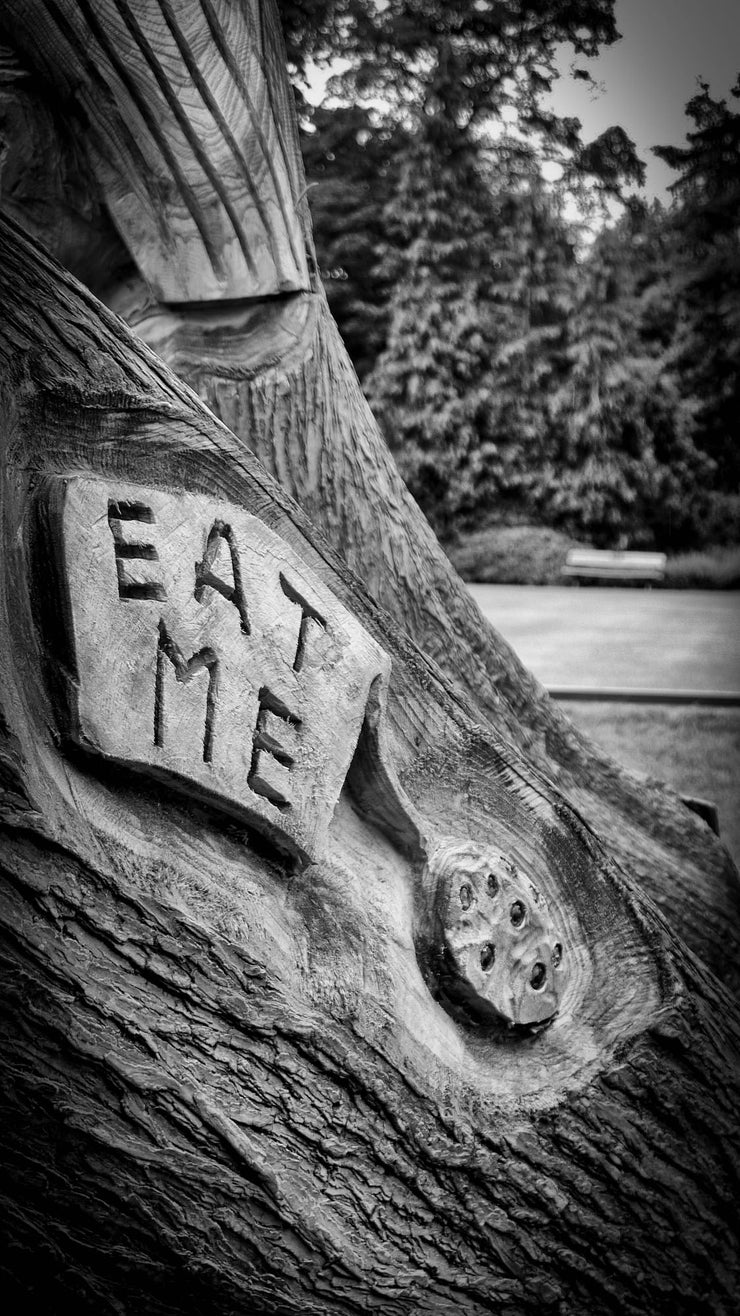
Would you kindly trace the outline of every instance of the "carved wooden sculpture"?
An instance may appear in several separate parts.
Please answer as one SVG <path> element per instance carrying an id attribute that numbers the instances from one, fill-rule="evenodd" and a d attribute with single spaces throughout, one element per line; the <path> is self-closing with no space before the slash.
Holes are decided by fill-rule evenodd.
<path id="1" fill-rule="evenodd" d="M 22 69 L 8 69 L 12 112 L 2 205 L 127 320 L 174 370 L 195 388 L 298 502 L 389 613 L 441 667 L 485 721 L 492 720 L 566 795 L 687 941 L 725 981 L 738 986 L 740 889 L 726 852 L 674 793 L 633 776 L 603 756 L 568 722 L 478 612 L 402 483 L 370 414 L 315 281 L 302 171 L 272 9 L 256 0 L 161 3 L 152 0 L 43 3 L 39 0 L 6 0 L 3 17 Z M 114 233 L 102 202 L 106 201 L 129 249 Z M 255 275 L 241 247 L 248 246 L 260 268 Z M 218 190 L 207 180 L 217 170 Z M 22 185 L 30 171 L 35 186 Z"/>
<path id="2" fill-rule="evenodd" d="M 138 1313 L 229 1312 L 732 1312 L 738 1301 L 738 1009 L 677 932 L 729 979 L 734 967 L 733 866 L 709 830 L 658 787 L 642 788 L 584 746 L 465 601 L 385 457 L 309 273 L 301 179 L 270 9 L 253 3 L 8 2 L 3 17 L 16 54 L 5 61 L 8 116 L 27 123 L 91 202 L 66 220 L 12 186 L 2 204 L 52 244 L 62 230 L 68 263 L 132 321 L 227 418 L 233 433 L 119 320 L 8 221 L 2 221 L 0 683 L 4 1079 L 1 1130 L 9 1246 L 4 1274 L 17 1308 Z M 289 495 L 294 493 L 368 575 L 369 593 Z M 152 292 L 132 272 L 100 197 Z M 572 805 L 604 825 L 604 846 Z M 644 893 L 669 905 L 667 923 Z"/>

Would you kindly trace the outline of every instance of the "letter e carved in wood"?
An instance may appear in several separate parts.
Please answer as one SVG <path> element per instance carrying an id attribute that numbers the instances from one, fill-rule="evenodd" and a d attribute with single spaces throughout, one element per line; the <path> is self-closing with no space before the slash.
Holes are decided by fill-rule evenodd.
<path id="1" fill-rule="evenodd" d="M 144 529 L 155 521 L 151 507 L 146 504 L 122 500 L 110 500 L 108 506 L 108 523 L 114 538 L 119 597 L 123 599 L 166 599 L 166 591 L 159 577 L 158 569 L 143 564 L 159 563 L 156 547 L 151 543 Z"/>
<path id="2" fill-rule="evenodd" d="M 75 665 L 69 736 L 79 747 L 168 781 L 256 827 L 305 862 L 318 857 L 361 730 L 371 684 L 389 673 L 389 657 L 287 543 L 250 513 L 213 498 L 77 477 L 64 481 L 61 552 Z"/>

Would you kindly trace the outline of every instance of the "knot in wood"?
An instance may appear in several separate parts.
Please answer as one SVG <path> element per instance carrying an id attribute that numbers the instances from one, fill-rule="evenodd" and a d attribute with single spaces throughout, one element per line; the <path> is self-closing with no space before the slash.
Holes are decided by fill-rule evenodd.
<path id="1" fill-rule="evenodd" d="M 554 929 L 545 901 L 531 880 L 509 859 L 497 851 L 468 842 L 450 842 L 439 846 L 430 859 L 430 871 L 435 887 L 438 961 L 442 966 L 444 992 L 480 1018 L 502 1020 L 511 1025 L 542 1025 L 557 1013 L 568 973 L 568 963 L 562 936 Z"/>

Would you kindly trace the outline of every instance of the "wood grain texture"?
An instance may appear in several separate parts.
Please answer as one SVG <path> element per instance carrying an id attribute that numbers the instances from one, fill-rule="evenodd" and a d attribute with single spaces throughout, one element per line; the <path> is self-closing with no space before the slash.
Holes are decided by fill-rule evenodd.
<path id="1" fill-rule="evenodd" d="M 113 316 L 9 226 L 0 237 L 5 316 L 0 331 L 0 619 L 6 642 L 0 648 L 0 967 L 4 1068 L 0 1087 L 4 1214 L 13 1224 L 4 1288 L 13 1308 L 127 1313 L 536 1312 L 729 1316 L 738 1306 L 738 1106 L 740 1035 L 736 1006 L 675 935 L 678 927 L 706 959 L 732 976 L 734 872 L 708 831 L 661 788 L 641 785 L 595 754 L 562 718 L 472 606 L 396 476 L 320 298 L 304 294 L 254 305 L 163 311 L 129 279 L 108 294 L 238 432 L 235 436 Z M 166 776 L 153 785 L 120 761 L 80 753 L 62 733 L 74 670 L 61 560 L 49 551 L 49 482 L 67 479 L 102 483 L 119 511 L 134 487 L 157 499 L 234 506 L 284 543 L 286 556 L 352 615 L 391 665 L 385 698 L 371 685 L 362 730 L 317 862 L 298 864 L 274 839 Z M 525 900 L 540 890 L 550 954 L 563 946 L 556 1016 L 539 1031 L 507 1027 L 497 980 L 493 1013 L 478 1014 L 464 953 L 452 981 L 444 951 L 461 945 L 447 913 L 461 849 L 512 864 Z M 103 514 L 112 590 L 157 586 L 149 558 L 130 558 L 131 523 Z M 181 237 L 195 252 L 202 235 L 186 204 L 162 203 L 160 252 L 177 280 Z M 285 159 L 294 152 L 284 73 L 265 45 L 263 70 Z M 206 532 L 191 565 L 206 598 L 208 571 L 230 590 L 235 571 Z M 158 652 L 169 679 L 206 672 L 169 631 Z M 107 163 L 124 178 L 142 166 L 126 151 Z M 182 86 L 187 58 L 178 47 L 167 77 Z M 123 696 L 110 713 L 116 727 L 137 712 Z M 166 141 L 184 149 L 175 119 L 165 114 Z M 46 47 L 28 40 L 23 55 L 44 65 Z M 643 892 L 664 902 L 666 923 Z M 599 842 L 572 802 L 602 831 Z"/>
<path id="2" fill-rule="evenodd" d="M 0 272 L 5 315 L 0 334 L 2 509 L 0 689 L 5 796 L 0 914 L 4 1066 L 0 1131 L 6 1168 L 0 1188 L 14 1222 L 8 1288 L 20 1308 L 31 1290 L 51 1310 L 159 1313 L 487 1312 L 731 1313 L 737 1301 L 739 1031 L 736 1008 L 545 777 L 493 728 L 475 719 L 456 687 L 387 616 L 250 452 L 114 316 L 8 225 L 2 225 Z M 232 502 L 278 535 L 383 649 L 391 663 L 383 753 L 419 819 L 507 855 L 537 885 L 570 953 L 572 975 L 553 1024 L 531 1037 L 460 1021 L 438 994 L 422 953 L 431 891 L 397 820 L 384 834 L 351 770 L 333 818 L 323 859 L 303 870 L 197 802 L 66 750 L 55 733 L 60 694 L 58 653 L 49 645 L 48 600 L 60 589 L 37 529 L 48 479 L 73 471 L 86 478 Z M 377 728 L 361 746 L 360 782 L 373 765 Z"/>
<path id="3" fill-rule="evenodd" d="M 56 94 L 71 123 L 71 132 L 87 142 L 91 166 L 107 208 L 145 279 L 162 302 L 196 302 L 275 295 L 309 287 L 307 236 L 300 214 L 300 181 L 289 97 L 277 98 L 271 69 L 280 62 L 280 37 L 275 24 L 253 0 L 236 5 L 223 0 L 47 0 L 7 0 L 0 21 L 24 59 Z"/>
<path id="4" fill-rule="evenodd" d="M 320 296 L 302 295 L 277 301 L 187 311 L 163 310 L 136 281 L 115 279 L 115 262 L 105 294 L 107 299 L 184 379 L 190 382 L 303 507 L 366 584 L 372 594 L 438 663 L 471 707 L 537 763 L 606 841 L 612 853 L 674 924 L 681 937 L 730 985 L 740 982 L 740 883 L 728 852 L 699 817 L 688 810 L 674 791 L 624 770 L 589 742 L 548 698 L 501 637 L 482 618 L 408 494 L 362 398 L 357 381 Z M 263 71 L 284 158 L 293 161 L 290 171 L 299 196 L 304 186 L 289 102 L 290 94 L 274 36 L 265 41 Z M 75 251 L 75 270 L 101 291 L 101 263 L 96 255 L 107 236 L 96 219 L 86 275 L 83 251 Z M 54 162 L 61 156 L 60 136 L 49 141 L 50 111 L 42 106 L 39 153 Z M 70 257 L 70 248 L 47 218 L 42 237 L 64 261 Z M 26 198 L 21 206 L 10 187 L 10 214 L 37 217 Z M 262 30 L 274 34 L 272 7 L 261 8 Z M 17 20 L 22 38 L 24 20 L 10 6 L 4 19 L 12 29 Z M 29 63 L 43 64 L 43 44 L 25 52 Z M 50 212 L 63 216 L 58 188 Z M 184 75 L 176 62 L 170 71 L 175 83 Z M 179 273 L 173 247 L 170 256 L 173 278 Z M 200 45 L 210 41 L 207 25 L 201 30 Z M 31 112 L 28 100 L 22 109 L 27 121 Z M 163 232 L 170 222 L 162 211 Z M 8 209 L 6 187 L 1 204 Z"/>
<path id="5" fill-rule="evenodd" d="M 33 71 L 17 52 L 0 43 L 0 208 L 51 251 L 63 265 L 85 281 L 99 295 L 108 287 L 118 287 L 136 270 L 131 257 L 112 224 L 88 161 L 84 132 L 70 131 L 47 79 Z M 3 14 L 0 9 L 0 30 Z"/>
<path id="6" fill-rule="evenodd" d="M 104 293 L 107 300 L 204 399 L 298 501 L 379 602 L 448 675 L 462 699 L 535 761 L 604 839 L 612 853 L 706 963 L 733 988 L 740 982 L 740 883 L 726 848 L 670 788 L 634 775 L 612 761 L 575 728 L 525 669 L 499 634 L 484 621 L 407 492 L 362 397 L 357 380 L 320 296 L 300 295 L 280 301 L 178 311 L 159 307 L 144 287 L 115 275 L 114 267 Z M 264 3 L 258 11 L 263 40 L 260 70 L 244 64 L 248 88 L 254 74 L 272 111 L 279 147 L 296 198 L 305 192 L 288 87 L 280 57 L 272 6 Z M 197 224 L 181 207 L 176 225 L 170 211 L 155 198 L 163 245 L 160 252 L 173 280 L 181 277 L 177 233 L 187 231 L 197 246 Z M 74 270 L 101 292 L 101 263 L 95 256 L 106 236 L 98 220 L 86 274 L 83 260 L 75 259 Z M 197 159 L 170 116 L 163 117 L 160 128 L 171 149 L 198 171 Z M 143 188 L 148 174 L 125 152 L 110 160 L 122 188 L 131 174 Z M 194 45 L 205 50 L 214 41 L 208 6 L 201 7 L 199 28 L 189 6 Z M 21 42 L 34 6 L 7 7 L 5 21 Z M 188 79 L 186 58 L 178 52 L 166 69 L 174 89 Z M 47 220 L 43 238 L 69 264 L 70 248 Z M 58 160 L 62 146 L 49 140 L 49 110 L 38 130 L 49 160 Z M 44 72 L 46 44 L 26 45 L 23 57 Z M 230 21 L 255 26 L 254 9 L 235 4 Z M 236 206 L 241 191 L 227 172 L 221 177 Z M 249 298 L 251 285 L 247 278 L 232 289 L 236 298 Z M 139 260 L 137 236 L 127 233 L 132 255 Z M 192 114 L 191 137 L 199 121 L 189 102 L 183 113 Z M 27 204 L 9 208 L 16 217 L 29 213 Z M 47 73 L 58 84 L 61 66 Z M 52 19 L 39 14 L 39 30 Z M 57 194 L 53 211 L 59 217 L 61 202 Z"/>
<path id="7" fill-rule="evenodd" d="M 579 732 L 522 664 L 502 636 L 485 621 L 405 487 L 361 393 L 357 380 L 322 298 L 303 298 L 295 307 L 296 338 L 284 338 L 283 358 L 254 357 L 256 332 L 231 321 L 220 334 L 216 323 L 181 317 L 179 330 L 169 318 L 133 311 L 131 322 L 243 441 L 299 503 L 386 610 L 438 664 L 465 703 L 538 766 L 603 839 L 611 853 L 647 896 L 656 902 L 683 939 L 733 988 L 740 982 L 740 885 L 731 856 L 705 823 L 687 809 L 673 789 L 622 768 Z M 279 321 L 264 342 L 277 341 Z"/>

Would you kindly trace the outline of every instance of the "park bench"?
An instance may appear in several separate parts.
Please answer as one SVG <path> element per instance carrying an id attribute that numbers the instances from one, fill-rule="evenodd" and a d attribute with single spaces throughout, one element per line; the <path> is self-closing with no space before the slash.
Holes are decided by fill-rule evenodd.
<path id="1" fill-rule="evenodd" d="M 587 578 L 620 581 L 640 581 L 650 582 L 661 581 L 665 574 L 666 557 L 665 553 L 619 550 L 573 549 L 568 552 L 561 574 L 571 578 Z"/>

